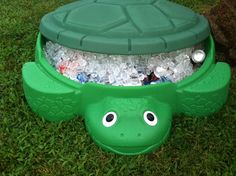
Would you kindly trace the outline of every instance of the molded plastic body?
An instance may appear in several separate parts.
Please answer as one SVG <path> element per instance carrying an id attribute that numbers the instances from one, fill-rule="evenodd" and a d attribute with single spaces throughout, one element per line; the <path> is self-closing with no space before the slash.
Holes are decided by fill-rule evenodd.
<path id="1" fill-rule="evenodd" d="M 202 116 L 209 115 L 219 110 L 226 101 L 228 94 L 228 88 L 230 80 L 230 70 L 229 65 L 221 62 L 215 64 L 215 51 L 213 38 L 211 36 L 206 40 L 205 45 L 207 57 L 200 69 L 191 76 L 183 80 L 176 84 L 172 83 L 165 83 L 153 85 L 136 87 L 119 87 L 89 83 L 83 85 L 70 80 L 54 70 L 49 64 L 45 58 L 43 51 L 43 46 L 44 42 L 43 37 L 39 33 L 36 49 L 36 61 L 25 64 L 22 71 L 25 96 L 31 108 L 42 117 L 50 121 L 56 121 L 67 120 L 79 116 L 84 118 L 87 129 L 91 136 L 98 145 L 107 150 L 122 154 L 131 155 L 144 153 L 152 151 L 162 144 L 167 137 L 171 128 L 172 115 L 182 113 L 195 116 Z M 117 122 L 111 127 L 105 127 L 102 123 L 103 116 L 109 111 L 116 112 L 117 116 Z M 145 111 L 152 111 L 158 116 L 158 122 L 156 126 L 150 126 L 145 123 L 143 116 Z"/>
<path id="2" fill-rule="evenodd" d="M 147 54 L 165 52 L 171 51 L 188 47 L 199 43 L 206 39 L 210 34 L 210 30 L 208 22 L 206 18 L 194 12 L 190 9 L 166 0 L 86 0 L 80 0 L 62 7 L 48 14 L 43 17 L 40 26 L 40 31 L 47 39 L 68 47 L 86 51 L 110 54 Z"/>

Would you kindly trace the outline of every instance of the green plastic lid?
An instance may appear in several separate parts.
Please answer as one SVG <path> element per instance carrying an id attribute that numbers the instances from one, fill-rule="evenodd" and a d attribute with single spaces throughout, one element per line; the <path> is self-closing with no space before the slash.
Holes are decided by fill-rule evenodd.
<path id="1" fill-rule="evenodd" d="M 51 13 L 48 14 L 43 17 L 41 22 L 40 29 L 42 35 L 51 40 L 67 47 L 86 51 L 111 54 L 147 54 L 171 51 L 192 46 L 201 42 L 209 36 L 210 32 L 208 21 L 202 16 L 195 13 L 190 9 L 166 0 L 81 0 L 64 6 Z"/>

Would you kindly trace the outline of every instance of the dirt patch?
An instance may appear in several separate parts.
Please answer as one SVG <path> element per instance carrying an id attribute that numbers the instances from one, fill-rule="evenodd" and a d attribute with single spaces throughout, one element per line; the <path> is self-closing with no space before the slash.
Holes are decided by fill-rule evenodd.
<path id="1" fill-rule="evenodd" d="M 205 14 L 209 20 L 209 21 L 211 25 L 213 34 L 215 39 L 217 52 L 220 57 L 219 59 L 227 62 L 231 64 L 232 65 L 236 66 L 236 1 L 228 0 L 221 0 L 221 2 L 216 6 L 212 8 L 209 12 Z"/>

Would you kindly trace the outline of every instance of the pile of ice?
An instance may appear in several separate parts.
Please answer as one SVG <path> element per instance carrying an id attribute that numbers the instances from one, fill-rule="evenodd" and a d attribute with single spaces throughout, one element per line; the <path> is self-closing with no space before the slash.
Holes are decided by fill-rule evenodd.
<path id="1" fill-rule="evenodd" d="M 117 86 L 138 86 L 152 84 L 156 84 L 162 82 L 170 81 L 175 83 L 193 74 L 196 69 L 192 63 L 190 58 L 194 48 L 187 48 L 173 52 L 149 55 L 112 55 L 93 53 L 70 49 L 48 40 L 44 48 L 45 54 L 48 61 L 56 70 L 65 76 L 75 81 L 82 83 L 93 82 L 101 84 L 107 84 Z"/>

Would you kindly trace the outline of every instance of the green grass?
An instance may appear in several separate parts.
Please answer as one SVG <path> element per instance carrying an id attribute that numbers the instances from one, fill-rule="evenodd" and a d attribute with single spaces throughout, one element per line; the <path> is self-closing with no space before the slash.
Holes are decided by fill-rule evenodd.
<path id="1" fill-rule="evenodd" d="M 232 68 L 232 81 L 228 101 L 221 111 L 210 117 L 200 118 L 178 117 L 174 117 L 171 135 L 165 144 L 155 152 L 147 155 L 131 156 L 122 156 L 105 152 L 96 146 L 86 132 L 83 121 L 79 118 L 67 122 L 59 123 L 51 123 L 43 121 L 31 111 L 26 102 L 22 88 L 22 82 L 21 71 L 22 65 L 26 62 L 34 60 L 34 48 L 40 20 L 43 15 L 61 5 L 68 3 L 70 0 L 9 0 L 0 0 L 0 7 L 0 107 L 0 175 L 27 175 L 31 176 L 38 175 L 148 175 L 184 175 L 188 176 L 193 175 L 232 176 L 236 176 L 236 68 Z M 215 0 L 179 0 L 177 1 L 201 12 L 215 4 Z"/>

